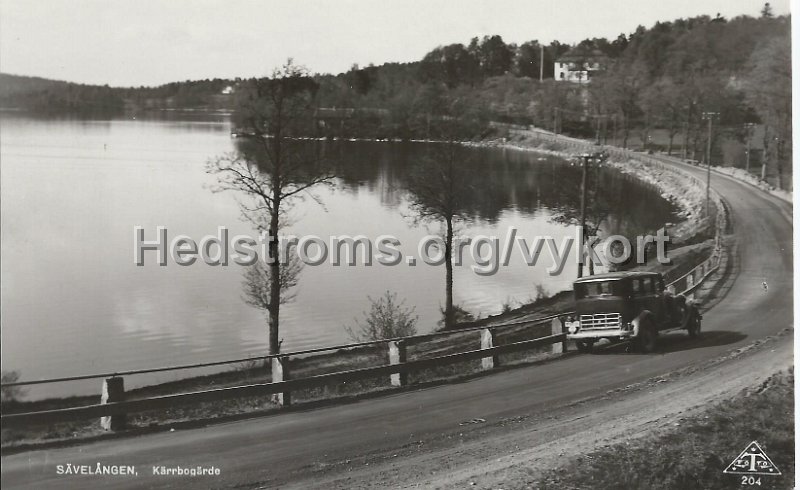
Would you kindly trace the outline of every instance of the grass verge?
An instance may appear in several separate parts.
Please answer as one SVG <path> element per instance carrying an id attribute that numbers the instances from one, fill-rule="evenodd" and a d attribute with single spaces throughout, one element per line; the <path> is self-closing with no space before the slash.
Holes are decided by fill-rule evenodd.
<path id="1" fill-rule="evenodd" d="M 740 487 L 767 488 L 794 488 L 794 381 L 792 372 L 783 372 L 775 375 L 759 387 L 741 393 L 732 399 L 721 402 L 698 415 L 686 419 L 668 429 L 663 429 L 635 441 L 617 444 L 577 458 L 558 468 L 546 473 L 531 487 L 545 489 L 578 489 L 601 488 L 650 489 L 727 489 Z M 722 472 L 752 441 L 756 441 L 782 473 L 778 476 L 766 475 L 743 482 L 741 477 Z"/>

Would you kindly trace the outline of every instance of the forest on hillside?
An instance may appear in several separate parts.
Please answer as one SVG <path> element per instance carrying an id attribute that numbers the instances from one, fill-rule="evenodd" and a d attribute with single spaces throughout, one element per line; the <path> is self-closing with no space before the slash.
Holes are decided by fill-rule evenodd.
<path id="1" fill-rule="evenodd" d="M 463 138 L 487 136 L 490 121 L 537 126 L 558 132 L 629 146 L 634 139 L 647 150 L 682 151 L 688 159 L 705 160 L 709 117 L 712 121 L 712 161 L 716 163 L 729 157 L 725 147 L 732 142 L 750 147 L 760 160 L 770 164 L 776 185 L 787 189 L 791 184 L 791 68 L 790 17 L 773 15 L 767 3 L 758 17 L 742 16 L 731 18 L 703 16 L 658 23 L 612 39 L 590 38 L 572 46 L 555 41 L 543 46 L 536 39 L 518 45 L 507 43 L 496 35 L 434 48 L 417 62 L 358 66 L 338 75 L 316 74 L 316 105 L 330 117 L 322 130 L 326 136 L 387 138 L 438 138 L 447 122 L 456 118 L 475 122 L 461 125 Z M 236 93 L 251 81 L 242 79 L 175 82 L 157 87 L 109 88 L 0 74 L 0 107 L 13 107 L 48 113 L 88 113 L 171 108 L 228 109 L 235 107 Z M 571 83 L 554 79 L 554 62 L 567 53 L 586 53 L 603 58 L 603 69 L 587 83 Z M 234 94 L 222 94 L 230 86 Z"/>

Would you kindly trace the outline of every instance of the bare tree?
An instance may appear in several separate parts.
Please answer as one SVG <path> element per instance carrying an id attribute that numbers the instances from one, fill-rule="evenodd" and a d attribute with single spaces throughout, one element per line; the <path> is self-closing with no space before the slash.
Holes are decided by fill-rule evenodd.
<path id="1" fill-rule="evenodd" d="M 273 300 L 271 292 L 273 283 L 271 274 L 273 269 L 266 263 L 259 261 L 245 270 L 243 284 L 244 300 L 247 304 L 265 311 L 269 311 L 269 306 Z M 294 299 L 296 295 L 289 291 L 297 285 L 302 267 L 302 263 L 296 254 L 291 253 L 286 255 L 286 261 L 281 264 L 278 289 L 280 293 L 279 303 L 284 304 Z"/>
<path id="2" fill-rule="evenodd" d="M 470 316 L 454 305 L 453 294 L 453 243 L 456 224 L 469 218 L 469 211 L 475 192 L 475 177 L 462 166 L 468 159 L 474 156 L 474 151 L 465 147 L 459 140 L 468 140 L 477 136 L 487 123 L 483 109 L 473 104 L 467 104 L 461 99 L 455 99 L 444 112 L 441 118 L 438 130 L 439 136 L 444 142 L 430 145 L 428 154 L 411 171 L 408 184 L 410 205 L 418 221 L 435 222 L 441 224 L 441 235 L 444 246 L 443 252 L 446 271 L 446 294 L 444 312 L 444 329 L 451 328 L 455 323 L 457 314 L 462 313 L 466 319 Z"/>
<path id="3" fill-rule="evenodd" d="M 259 232 L 268 232 L 268 255 L 265 266 L 258 265 L 245 274 L 245 296 L 249 304 L 266 310 L 268 317 L 270 354 L 280 354 L 279 329 L 280 305 L 291 298 L 287 293 L 288 289 L 296 285 L 300 267 L 280 256 L 278 234 L 286 219 L 286 214 L 295 200 L 305 195 L 315 197 L 308 192 L 313 186 L 331 181 L 333 175 L 325 166 L 320 147 L 297 137 L 310 134 L 315 97 L 318 85 L 305 68 L 293 65 L 291 59 L 280 69 L 275 70 L 270 78 L 252 79 L 239 89 L 235 120 L 239 131 L 250 136 L 241 143 L 235 153 L 221 156 L 209 162 L 207 172 L 217 176 L 218 182 L 213 191 L 231 190 L 244 195 L 246 199 L 240 202 L 243 217 L 251 222 Z"/>
<path id="4" fill-rule="evenodd" d="M 584 206 L 583 211 L 569 204 L 563 205 L 551 219 L 553 223 L 572 226 L 583 226 L 583 233 L 584 245 L 593 248 L 594 244 L 587 243 L 587 239 L 597 235 L 611 213 L 611 207 L 609 202 L 607 189 L 600 189 L 600 167 L 605 161 L 608 156 L 600 152 L 590 156 L 578 157 L 573 161 L 578 165 L 587 165 L 586 174 L 587 178 L 580 188 L 576 189 L 570 186 L 563 189 L 565 202 L 577 202 L 581 200 L 579 193 L 585 193 L 583 198 Z M 589 254 L 589 275 L 594 275 L 594 263 Z M 579 277 L 581 277 L 584 265 L 582 256 L 579 265 Z"/>
<path id="5" fill-rule="evenodd" d="M 416 218 L 421 221 L 436 222 L 442 226 L 441 235 L 444 245 L 443 253 L 446 270 L 446 294 L 444 312 L 444 328 L 451 328 L 455 322 L 455 312 L 453 296 L 453 259 L 452 255 L 455 226 L 468 217 L 467 211 L 470 200 L 469 195 L 473 191 L 469 174 L 460 164 L 467 157 L 465 149 L 455 141 L 443 143 L 413 169 L 409 179 L 411 209 L 416 213 Z"/>

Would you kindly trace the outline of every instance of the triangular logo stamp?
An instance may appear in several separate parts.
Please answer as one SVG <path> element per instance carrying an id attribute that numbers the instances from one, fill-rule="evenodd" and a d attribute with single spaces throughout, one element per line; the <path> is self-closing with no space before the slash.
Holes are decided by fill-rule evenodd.
<path id="1" fill-rule="evenodd" d="M 753 441 L 731 462 L 723 472 L 727 474 L 744 475 L 781 475 L 780 471 L 761 448 L 756 441 Z"/>

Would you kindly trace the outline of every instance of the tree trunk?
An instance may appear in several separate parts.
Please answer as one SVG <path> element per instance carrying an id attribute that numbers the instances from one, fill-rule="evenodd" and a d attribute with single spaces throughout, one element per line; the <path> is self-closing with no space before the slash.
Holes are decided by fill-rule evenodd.
<path id="1" fill-rule="evenodd" d="M 582 159 L 582 169 L 581 192 L 580 206 L 581 206 L 580 224 L 582 237 L 581 236 L 582 245 L 585 246 L 586 242 L 586 207 L 587 205 L 586 200 L 587 184 L 588 162 L 588 157 L 584 156 Z M 583 276 L 584 260 L 585 255 L 581 254 L 582 255 L 579 259 L 577 277 L 580 278 Z"/>
<path id="2" fill-rule="evenodd" d="M 673 149 L 674 138 L 677 133 L 676 127 L 674 123 L 671 123 L 669 130 L 669 136 L 667 152 L 668 156 L 671 156 Z"/>
<path id="3" fill-rule="evenodd" d="M 761 175 L 761 179 L 766 182 L 767 172 L 768 165 L 770 157 L 770 145 L 769 126 L 765 124 L 764 126 L 763 149 L 762 164 Z"/>
<path id="4" fill-rule="evenodd" d="M 629 131 L 627 125 L 627 121 L 623 127 L 623 138 L 622 147 L 623 149 L 627 149 L 628 143 Z"/>
<path id="5" fill-rule="evenodd" d="M 269 227 L 270 239 L 268 246 L 268 251 L 270 259 L 270 286 L 269 325 L 269 355 L 280 354 L 279 321 L 281 290 L 281 268 L 278 245 L 279 219 L 281 206 L 282 172 L 281 166 L 282 152 L 282 127 L 279 123 L 275 129 L 274 144 L 274 156 L 272 174 L 272 207 L 270 211 L 270 223 Z"/>
<path id="6" fill-rule="evenodd" d="M 445 328 L 449 328 L 453 326 L 455 322 L 454 314 L 453 295 L 453 270 L 452 255 L 453 233 L 453 224 L 452 217 L 446 217 L 446 224 L 445 249 L 446 283 L 445 318 Z"/>
<path id="7" fill-rule="evenodd" d="M 270 302 L 268 310 L 269 314 L 269 355 L 280 354 L 279 326 L 279 318 L 281 291 L 280 277 L 281 267 L 278 249 L 278 208 L 277 201 L 271 213 L 269 234 L 270 234 L 269 248 L 270 268 Z"/>

